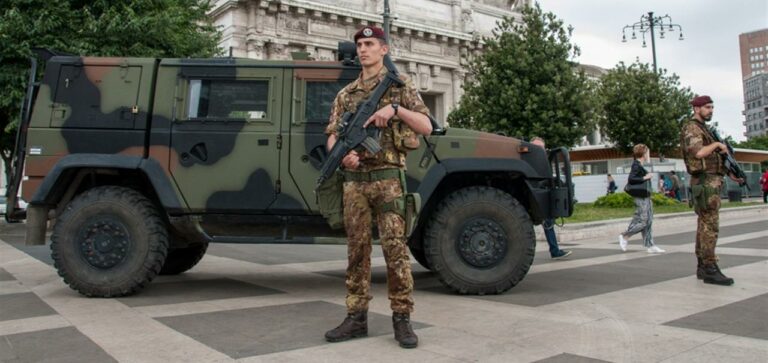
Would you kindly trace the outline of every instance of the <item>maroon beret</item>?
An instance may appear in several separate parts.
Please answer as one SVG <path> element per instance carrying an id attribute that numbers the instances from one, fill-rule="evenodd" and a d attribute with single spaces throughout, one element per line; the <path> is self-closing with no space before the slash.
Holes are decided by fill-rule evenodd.
<path id="1" fill-rule="evenodd" d="M 710 97 L 706 95 L 696 97 L 690 101 L 690 104 L 694 107 L 701 107 L 707 104 L 712 103 L 713 103 L 713 101 Z"/>
<path id="2" fill-rule="evenodd" d="M 380 39 L 386 41 L 386 37 L 384 32 L 381 28 L 373 26 L 366 26 L 355 33 L 354 37 L 354 41 L 357 42 L 361 38 L 375 38 Z"/>

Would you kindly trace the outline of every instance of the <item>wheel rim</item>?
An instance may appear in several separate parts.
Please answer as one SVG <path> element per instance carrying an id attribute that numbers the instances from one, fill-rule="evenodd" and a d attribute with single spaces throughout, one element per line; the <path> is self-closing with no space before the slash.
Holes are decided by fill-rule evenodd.
<path id="1" fill-rule="evenodd" d="M 85 260 L 92 266 L 101 269 L 109 269 L 118 265 L 126 259 L 127 253 L 130 246 L 130 238 L 126 226 L 121 222 L 113 218 L 106 217 L 102 217 L 90 221 L 82 227 L 78 235 L 80 243 L 80 252 Z"/>
<path id="2" fill-rule="evenodd" d="M 507 253 L 508 245 L 508 238 L 502 227 L 494 220 L 486 218 L 474 218 L 463 225 L 460 234 L 457 244 L 457 249 L 459 254 L 464 261 L 470 265 L 480 268 L 490 268 L 496 266 L 503 260 Z"/>

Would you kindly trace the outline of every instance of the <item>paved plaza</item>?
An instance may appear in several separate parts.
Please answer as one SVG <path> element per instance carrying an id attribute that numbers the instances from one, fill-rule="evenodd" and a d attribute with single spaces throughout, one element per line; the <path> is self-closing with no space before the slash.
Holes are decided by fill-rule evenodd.
<path id="1" fill-rule="evenodd" d="M 718 251 L 725 273 L 737 281 L 733 287 L 707 285 L 696 279 L 693 246 L 695 223 L 686 222 L 657 231 L 656 241 L 667 253 L 651 256 L 642 247 L 638 237 L 631 239 L 629 252 L 621 253 L 613 235 L 563 243 L 561 247 L 575 251 L 570 259 L 556 262 L 549 258 L 546 243 L 539 243 L 533 269 L 519 285 L 501 296 L 459 296 L 444 289 L 432 274 L 414 262 L 416 312 L 411 316 L 421 341 L 417 350 L 400 349 L 392 336 L 383 254 L 378 246 L 374 247 L 372 300 L 368 338 L 333 344 L 325 342 L 322 335 L 344 318 L 345 246 L 315 245 L 212 245 L 204 259 L 191 271 L 174 277 L 161 276 L 137 296 L 115 299 L 84 298 L 66 286 L 53 268 L 48 246 L 24 246 L 23 224 L 0 224 L 0 362 L 264 362 L 768 362 L 768 219 L 764 208 L 751 215 L 723 218 Z"/>

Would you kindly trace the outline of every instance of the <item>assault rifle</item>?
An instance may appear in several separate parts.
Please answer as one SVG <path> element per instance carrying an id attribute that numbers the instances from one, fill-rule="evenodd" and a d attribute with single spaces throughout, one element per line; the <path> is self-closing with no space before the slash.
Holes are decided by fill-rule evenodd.
<path id="1" fill-rule="evenodd" d="M 739 185 L 742 186 L 746 186 L 747 190 L 750 190 L 748 183 L 746 182 L 747 178 L 744 172 L 738 163 L 734 158 L 734 150 L 732 146 L 726 141 L 722 138 L 721 138 L 715 127 L 710 127 L 709 130 L 715 141 L 725 144 L 728 152 L 727 155 L 724 155 L 724 165 L 728 172 L 734 176 L 743 180 Z"/>
<path id="2" fill-rule="evenodd" d="M 401 87 L 405 84 L 399 77 L 396 67 L 387 53 L 384 58 L 384 66 L 388 69 L 385 77 L 377 86 L 370 97 L 360 103 L 355 113 L 345 112 L 342 116 L 337 133 L 337 139 L 329 153 L 321 169 L 317 182 L 318 186 L 328 179 L 338 169 L 348 152 L 360 146 L 374 154 L 382 150 L 379 144 L 380 130 L 377 126 L 363 127 L 365 123 L 377 110 L 378 105 L 385 92 L 392 86 Z"/>

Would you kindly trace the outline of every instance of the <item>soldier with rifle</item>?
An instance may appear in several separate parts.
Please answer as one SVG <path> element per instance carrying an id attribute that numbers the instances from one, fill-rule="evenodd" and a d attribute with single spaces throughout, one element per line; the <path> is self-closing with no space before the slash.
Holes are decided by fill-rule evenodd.
<path id="1" fill-rule="evenodd" d="M 692 195 L 690 199 L 698 216 L 696 239 L 696 254 L 698 261 L 696 276 L 705 283 L 721 285 L 732 285 L 734 280 L 724 275 L 718 266 L 718 259 L 715 253 L 715 249 L 719 231 L 719 218 L 720 196 L 724 182 L 723 178 L 726 174 L 741 185 L 745 184 L 744 174 L 737 162 L 733 159 L 732 148 L 721 140 L 718 134 L 707 128 L 705 122 L 711 120 L 714 108 L 712 99 L 708 96 L 698 96 L 690 102 L 693 108 L 693 117 L 682 123 L 681 138 L 681 149 L 688 172 L 691 176 L 691 185 Z"/>
<path id="2" fill-rule="evenodd" d="M 341 324 L 324 335 L 328 342 L 337 342 L 367 335 L 367 313 L 369 300 L 372 230 L 374 218 L 378 229 L 387 267 L 387 281 L 395 338 L 402 348 L 417 347 L 418 339 L 411 326 L 410 317 L 414 303 L 412 298 L 413 282 L 408 252 L 405 215 L 402 201 L 405 191 L 404 174 L 406 153 L 418 147 L 418 135 L 429 135 L 432 130 L 428 110 L 410 79 L 400 75 L 389 58 L 389 47 L 384 30 L 367 25 L 354 35 L 362 71 L 358 79 L 345 87 L 338 93 L 332 107 L 329 123 L 326 129 L 329 156 L 321 172 L 320 184 L 341 165 L 343 180 L 343 220 L 348 239 L 348 265 L 346 275 L 346 295 L 347 316 Z"/>

